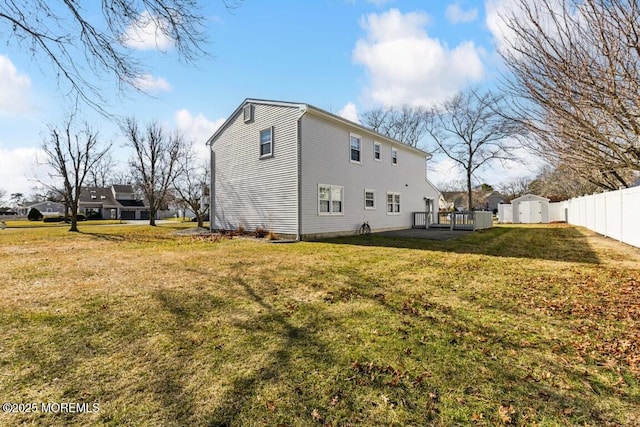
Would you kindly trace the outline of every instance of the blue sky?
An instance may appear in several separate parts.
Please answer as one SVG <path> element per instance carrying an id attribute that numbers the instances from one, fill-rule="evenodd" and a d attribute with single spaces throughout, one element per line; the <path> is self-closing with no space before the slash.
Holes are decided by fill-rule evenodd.
<path id="1" fill-rule="evenodd" d="M 224 8 L 222 1 L 204 2 L 211 56 L 190 64 L 180 63 L 168 40 L 150 39 L 141 32 L 132 46 L 150 73 L 141 83 L 152 96 L 132 92 L 120 97 L 109 82 L 104 83 L 109 99 L 108 110 L 120 115 L 132 115 L 140 121 L 159 120 L 169 129 L 178 129 L 195 142 L 202 157 L 206 156 L 205 141 L 245 98 L 260 98 L 307 103 L 354 120 L 357 114 L 381 105 L 426 105 L 451 95 L 471 83 L 494 87 L 501 70 L 501 63 L 494 46 L 500 37 L 496 24 L 496 14 L 505 0 L 406 1 L 402 0 L 313 0 L 301 1 L 269 0 L 245 0 L 240 7 L 230 12 Z M 53 74 L 32 57 L 4 45 L 0 49 L 0 187 L 9 193 L 31 193 L 37 176 L 46 181 L 46 169 L 35 164 L 42 158 L 40 148 L 49 123 L 60 123 L 71 102 Z M 114 155 L 124 167 L 129 154 L 116 125 L 86 107 L 82 115 L 99 133 L 101 138 L 114 144 Z M 499 166 L 482 172 L 478 178 L 493 185 L 535 172 L 537 165 L 529 161 L 524 165 Z M 436 185 L 462 178 L 449 161 L 436 157 L 430 177 Z M 431 148 L 426 140 L 424 150 Z"/>

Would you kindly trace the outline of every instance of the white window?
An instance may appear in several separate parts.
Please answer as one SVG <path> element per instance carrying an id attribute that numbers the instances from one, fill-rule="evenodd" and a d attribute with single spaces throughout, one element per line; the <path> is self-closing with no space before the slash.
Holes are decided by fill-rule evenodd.
<path id="1" fill-rule="evenodd" d="M 361 143 L 362 141 L 360 135 L 350 134 L 350 161 L 356 163 L 361 163 Z"/>
<path id="2" fill-rule="evenodd" d="M 365 189 L 365 194 L 364 199 L 365 205 L 365 209 L 372 210 L 376 209 L 375 202 L 375 190 L 367 189 Z"/>
<path id="3" fill-rule="evenodd" d="M 318 187 L 318 213 L 322 215 L 343 214 L 343 198 L 344 190 L 342 186 L 319 184 Z"/>
<path id="4" fill-rule="evenodd" d="M 377 142 L 374 142 L 374 159 L 378 161 L 382 160 L 381 159 L 381 144 Z"/>
<path id="5" fill-rule="evenodd" d="M 400 193 L 396 193 L 388 192 L 387 195 L 387 214 L 390 215 L 396 215 L 400 213 Z"/>
<path id="6" fill-rule="evenodd" d="M 398 160 L 397 156 L 398 158 L 397 150 L 394 148 L 392 148 L 391 150 L 391 154 L 392 164 L 397 166 Z"/>
<path id="7" fill-rule="evenodd" d="M 260 157 L 267 157 L 273 155 L 273 127 L 260 131 Z"/>

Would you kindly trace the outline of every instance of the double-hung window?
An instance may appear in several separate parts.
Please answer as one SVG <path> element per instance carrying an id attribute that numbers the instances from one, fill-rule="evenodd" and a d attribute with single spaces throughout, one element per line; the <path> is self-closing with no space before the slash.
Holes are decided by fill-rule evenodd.
<path id="1" fill-rule="evenodd" d="M 400 193 L 396 193 L 388 192 L 387 195 L 387 214 L 390 215 L 395 215 L 400 214 Z"/>
<path id="2" fill-rule="evenodd" d="M 381 160 L 381 144 L 377 142 L 374 142 L 373 148 L 374 150 L 374 160 L 379 161 Z"/>
<path id="3" fill-rule="evenodd" d="M 391 158 L 393 166 L 398 164 L 398 156 L 397 149 L 393 148 L 391 150 Z"/>
<path id="4" fill-rule="evenodd" d="M 361 152 L 362 138 L 358 135 L 350 134 L 350 161 L 354 163 L 361 163 Z"/>
<path id="5" fill-rule="evenodd" d="M 364 198 L 365 206 L 364 204 L 365 209 L 369 210 L 373 210 L 376 208 L 375 203 L 375 190 L 367 189 L 365 189 Z"/>
<path id="6" fill-rule="evenodd" d="M 268 157 L 273 155 L 273 127 L 271 127 L 260 131 L 260 158 Z"/>
<path id="7" fill-rule="evenodd" d="M 318 187 L 318 213 L 322 215 L 343 214 L 343 200 L 344 190 L 342 186 L 319 184 Z"/>

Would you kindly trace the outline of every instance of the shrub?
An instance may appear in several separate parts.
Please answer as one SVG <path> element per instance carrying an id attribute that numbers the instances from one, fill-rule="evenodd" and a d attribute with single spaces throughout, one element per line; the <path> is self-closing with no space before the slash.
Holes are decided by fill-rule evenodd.
<path id="1" fill-rule="evenodd" d="M 254 233 L 254 234 L 256 238 L 263 238 L 267 236 L 268 232 L 265 228 L 261 227 L 257 227 Z"/>
<path id="2" fill-rule="evenodd" d="M 279 240 L 279 236 L 275 232 L 271 231 L 269 231 L 266 236 L 266 239 L 269 240 Z"/>
<path id="3" fill-rule="evenodd" d="M 43 216 L 41 212 L 36 208 L 31 208 L 29 212 L 28 213 L 28 220 L 31 221 L 39 221 L 43 219 Z"/>
<path id="4" fill-rule="evenodd" d="M 244 234 L 245 233 L 245 229 L 244 226 L 240 225 L 239 225 L 237 229 L 237 233 L 240 235 Z"/>
<path id="5" fill-rule="evenodd" d="M 65 220 L 64 216 L 60 215 L 56 215 L 52 216 L 47 216 L 43 218 L 43 222 L 60 222 Z"/>
<path id="6" fill-rule="evenodd" d="M 101 220 L 103 219 L 102 214 L 100 211 L 92 211 L 87 214 L 86 219 L 93 220 Z"/>

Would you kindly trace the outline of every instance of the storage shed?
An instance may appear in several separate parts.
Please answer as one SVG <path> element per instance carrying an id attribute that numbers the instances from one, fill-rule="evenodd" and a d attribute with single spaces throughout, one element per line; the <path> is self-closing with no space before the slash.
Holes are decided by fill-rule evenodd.
<path id="1" fill-rule="evenodd" d="M 512 209 L 512 219 L 513 223 L 549 223 L 549 199 L 539 196 L 531 194 L 527 194 L 511 201 Z"/>

